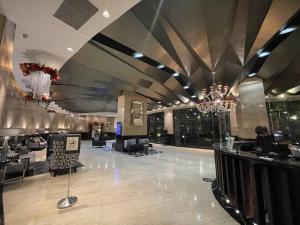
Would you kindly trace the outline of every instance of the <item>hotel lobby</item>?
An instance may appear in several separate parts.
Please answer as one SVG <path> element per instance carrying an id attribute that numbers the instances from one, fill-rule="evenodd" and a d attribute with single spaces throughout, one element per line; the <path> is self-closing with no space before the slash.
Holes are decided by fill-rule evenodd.
<path id="1" fill-rule="evenodd" d="M 0 0 L 0 225 L 236 225 L 300 225 L 300 219 L 300 35 L 300 0 L 118 0 Z"/>

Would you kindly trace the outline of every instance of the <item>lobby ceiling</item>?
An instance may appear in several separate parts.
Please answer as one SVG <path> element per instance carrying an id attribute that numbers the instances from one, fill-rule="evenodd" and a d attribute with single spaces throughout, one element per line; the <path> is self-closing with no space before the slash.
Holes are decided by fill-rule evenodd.
<path id="1" fill-rule="evenodd" d="M 90 8 L 91 17 L 82 25 L 77 20 L 69 22 L 69 18 L 62 18 L 75 26 L 76 30 L 56 17 L 65 17 L 58 9 L 71 0 L 36 1 L 0 0 L 0 12 L 17 24 L 16 29 L 14 57 L 14 74 L 20 86 L 25 87 L 17 64 L 26 61 L 45 63 L 60 69 L 61 80 L 51 85 L 52 99 L 63 108 L 69 111 L 82 113 L 95 112 L 117 112 L 117 97 L 124 89 L 141 94 L 149 99 L 149 109 L 157 107 L 161 101 L 163 106 L 193 101 L 197 103 L 202 89 L 210 86 L 214 81 L 229 85 L 235 91 L 238 83 L 255 71 L 256 76 L 264 80 L 266 92 L 277 95 L 299 84 L 300 62 L 300 28 L 286 35 L 280 36 L 279 32 L 289 23 L 299 25 L 300 0 L 207 0 L 126 0 L 115 3 L 105 0 L 89 0 L 97 9 Z M 257 53 L 260 49 L 269 48 L 272 47 L 271 54 L 261 60 Z M 104 9 L 108 9 L 111 15 L 108 19 L 103 17 Z M 133 58 L 134 52 L 143 53 L 143 58 Z M 86 0 L 73 0 L 79 8 Z M 68 46 L 72 48 L 73 52 L 67 51 Z M 165 68 L 156 68 L 161 64 Z M 179 76 L 172 76 L 177 71 Z M 24 34 L 28 34 L 28 38 L 24 38 Z M 42 26 L 44 32 L 40 32 Z"/>
<path id="2" fill-rule="evenodd" d="M 187 0 L 183 1 L 169 0 L 143 0 L 128 11 L 93 38 L 80 49 L 61 69 L 63 84 L 77 86 L 67 86 L 70 90 L 66 92 L 65 85 L 53 86 L 55 96 L 62 98 L 61 105 L 69 110 L 75 109 L 79 111 L 116 110 L 116 97 L 124 90 L 129 90 L 149 97 L 149 109 L 157 106 L 159 101 L 166 106 L 182 102 L 197 101 L 201 90 L 211 85 L 214 80 L 233 87 L 248 76 L 257 61 L 257 52 L 273 39 L 293 16 L 299 18 L 300 0 L 226 0 Z M 287 36 L 279 42 L 265 61 L 260 66 L 256 76 L 264 79 L 267 92 L 278 88 L 278 93 L 285 91 L 299 82 L 299 75 L 300 46 L 296 40 L 300 40 L 300 28 Z M 82 101 L 63 100 L 70 96 L 86 96 Z M 132 57 L 134 52 L 142 53 L 144 57 L 138 58 Z M 171 75 L 176 71 L 180 73 L 180 79 Z M 290 81 L 286 82 L 283 76 L 288 76 Z M 166 68 L 156 68 L 160 63 Z M 189 85 L 188 90 L 183 87 Z"/>

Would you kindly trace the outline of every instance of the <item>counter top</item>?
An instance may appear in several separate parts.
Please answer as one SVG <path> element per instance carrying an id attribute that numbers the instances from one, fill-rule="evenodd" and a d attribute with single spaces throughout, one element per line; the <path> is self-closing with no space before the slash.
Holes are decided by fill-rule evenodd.
<path id="1" fill-rule="evenodd" d="M 214 144 L 213 146 L 214 150 L 216 150 L 220 151 L 224 154 L 233 156 L 239 158 L 243 159 L 247 159 L 251 161 L 256 164 L 268 164 L 270 165 L 283 167 L 300 169 L 300 159 L 290 158 L 278 159 L 280 158 L 272 158 L 265 156 L 259 156 L 253 153 L 249 152 L 247 152 L 235 149 L 230 150 L 228 149 L 223 145 L 218 144 Z"/>

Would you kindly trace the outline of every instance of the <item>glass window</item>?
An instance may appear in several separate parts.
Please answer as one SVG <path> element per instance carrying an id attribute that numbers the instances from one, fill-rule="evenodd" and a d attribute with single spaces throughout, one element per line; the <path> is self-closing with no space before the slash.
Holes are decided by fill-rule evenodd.
<path id="1" fill-rule="evenodd" d="M 267 106 L 270 122 L 271 129 L 276 133 L 277 132 L 281 132 L 284 136 L 292 141 L 296 141 L 296 139 L 298 143 L 300 139 L 300 101 L 268 101 Z"/>
<path id="2" fill-rule="evenodd" d="M 212 113 L 204 114 L 200 113 L 196 108 L 186 109 L 174 110 L 173 117 L 174 115 L 174 125 L 175 145 L 179 146 L 200 147 L 210 147 L 214 143 L 219 142 L 219 120 L 217 114 Z M 229 123 L 229 114 L 227 113 L 224 118 L 226 118 L 225 120 L 221 120 L 222 122 L 222 135 L 229 134 L 230 130 Z"/>
<path id="3" fill-rule="evenodd" d="M 150 141 L 157 142 L 157 139 L 162 136 L 162 135 L 164 132 L 164 112 L 160 112 L 160 113 L 149 114 L 148 117 L 148 136 L 149 134 Z"/>

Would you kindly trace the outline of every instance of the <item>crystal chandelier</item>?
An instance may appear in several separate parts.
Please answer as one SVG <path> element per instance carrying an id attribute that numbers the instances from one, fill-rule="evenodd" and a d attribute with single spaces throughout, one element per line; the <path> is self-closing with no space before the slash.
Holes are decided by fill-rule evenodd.
<path id="1" fill-rule="evenodd" d="M 35 71 L 37 72 L 32 72 L 30 78 L 30 87 L 33 93 L 33 99 L 42 100 L 43 97 L 48 98 L 50 97 L 50 88 L 51 82 L 50 75 L 45 73 L 41 71 Z"/>
<path id="2" fill-rule="evenodd" d="M 47 107 L 51 101 L 50 88 L 51 83 L 53 80 L 56 81 L 60 79 L 59 74 L 58 74 L 56 69 L 35 63 L 20 63 L 20 68 L 22 72 L 25 77 L 29 77 L 28 80 L 28 85 L 27 87 L 30 91 L 24 96 L 25 104 L 30 101 L 34 100 L 41 104 L 45 107 Z"/>
<path id="3" fill-rule="evenodd" d="M 48 111 L 53 111 L 60 114 L 70 114 L 72 113 L 68 111 L 64 109 L 63 109 L 58 105 L 54 102 L 56 101 L 51 101 L 51 102 L 48 106 L 48 108 L 47 106 Z"/>
<path id="4" fill-rule="evenodd" d="M 210 87 L 208 92 L 207 89 L 203 89 L 202 93 L 201 94 L 202 98 L 200 101 L 197 105 L 198 110 L 203 113 L 205 114 L 210 112 L 217 113 L 225 112 L 230 111 L 235 108 L 236 104 L 236 98 L 230 93 L 227 85 L 216 85 L 215 83 L 211 86 Z"/>
<path id="5" fill-rule="evenodd" d="M 56 114 L 56 111 L 52 110 L 50 110 L 48 109 L 49 116 L 51 121 L 53 121 L 54 118 Z"/>

